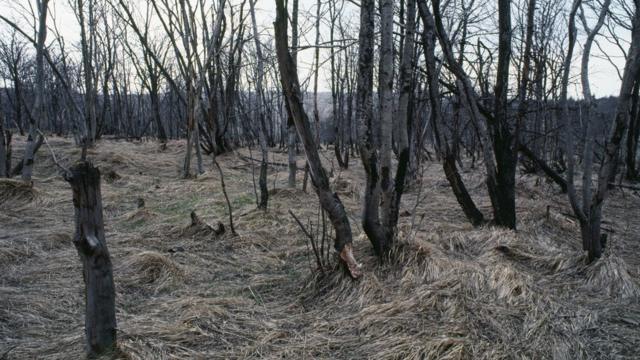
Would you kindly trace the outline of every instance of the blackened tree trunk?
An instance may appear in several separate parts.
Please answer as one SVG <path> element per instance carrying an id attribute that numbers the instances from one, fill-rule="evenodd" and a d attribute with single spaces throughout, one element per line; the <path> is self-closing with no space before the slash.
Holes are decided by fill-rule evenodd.
<path id="1" fill-rule="evenodd" d="M 353 278 L 361 277 L 359 266 L 353 257 L 352 243 L 352 232 L 345 209 L 337 194 L 331 191 L 328 177 L 320 159 L 316 142 L 314 140 L 308 117 L 303 107 L 302 98 L 296 67 L 288 49 L 287 27 L 288 17 L 284 0 L 276 0 L 277 13 L 274 25 L 275 29 L 275 38 L 280 76 L 285 96 L 290 108 L 299 138 L 303 145 L 313 184 L 323 209 L 327 212 L 335 230 L 336 236 L 334 247 Z"/>
<path id="2" fill-rule="evenodd" d="M 517 152 L 515 138 L 509 124 L 508 112 L 509 106 L 507 98 L 508 93 L 509 71 L 511 56 L 511 0 L 498 0 L 499 34 L 498 62 L 495 90 L 494 117 L 490 124 L 493 134 L 494 152 L 496 160 L 496 175 L 488 177 L 488 188 L 492 202 L 495 221 L 497 225 L 512 229 L 516 229 L 515 188 L 515 177 L 517 162 Z"/>
<path id="3" fill-rule="evenodd" d="M 70 183 L 72 189 L 75 214 L 76 229 L 73 241 L 83 265 L 83 274 L 85 285 L 85 330 L 87 350 L 89 357 L 93 357 L 113 353 L 117 350 L 117 343 L 115 307 L 115 291 L 110 257 L 106 242 L 104 231 L 100 182 L 100 171 L 89 162 L 83 161 L 74 165 L 65 176 L 66 181 Z"/>

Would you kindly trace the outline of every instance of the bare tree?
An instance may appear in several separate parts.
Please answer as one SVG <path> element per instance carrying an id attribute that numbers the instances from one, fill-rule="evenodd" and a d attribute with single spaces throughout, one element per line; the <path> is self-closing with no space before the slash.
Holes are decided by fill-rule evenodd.
<path id="1" fill-rule="evenodd" d="M 376 130 L 373 115 L 373 77 L 374 45 L 374 23 L 375 5 L 374 0 L 365 0 L 361 1 L 360 20 L 358 75 L 356 105 L 356 116 L 359 132 L 359 152 L 366 174 L 366 179 L 362 217 L 363 228 L 378 255 L 382 255 L 388 246 L 386 237 L 380 221 L 379 212 L 380 192 L 379 177 L 379 161 L 375 141 Z"/>
<path id="2" fill-rule="evenodd" d="M 36 119 L 31 118 L 30 123 L 22 169 L 22 179 L 25 181 L 31 181 L 35 154 L 36 150 L 36 143 L 35 139 L 38 128 L 38 121 L 44 121 L 46 114 L 44 106 L 44 60 L 45 44 L 47 33 L 47 22 L 48 6 L 49 0 L 39 0 L 37 3 L 39 17 L 38 24 L 37 42 L 36 51 L 36 88 L 33 112 Z"/>
<path id="3" fill-rule="evenodd" d="M 299 138 L 302 143 L 307 159 L 313 184 L 322 207 L 327 213 L 335 230 L 335 249 L 338 253 L 341 260 L 346 266 L 351 276 L 356 278 L 361 276 L 359 266 L 355 260 L 352 247 L 352 232 L 345 209 L 337 194 L 331 191 L 327 174 L 321 163 L 317 147 L 312 134 L 308 117 L 302 105 L 302 97 L 296 68 L 288 48 L 287 23 L 288 15 L 284 0 L 276 0 L 275 38 L 281 81 L 286 99 L 290 108 Z"/>
<path id="4" fill-rule="evenodd" d="M 394 17 L 393 2 L 389 0 L 380 0 L 381 35 L 378 84 L 379 106 L 379 124 L 372 115 L 372 93 L 373 43 L 374 25 L 373 20 L 374 6 L 373 2 L 363 2 L 361 6 L 359 45 L 360 55 L 358 81 L 358 124 L 361 134 L 366 134 L 360 138 L 360 154 L 367 175 L 364 208 L 362 216 L 363 228 L 370 240 L 377 255 L 382 256 L 388 253 L 395 238 L 395 229 L 397 225 L 400 201 L 404 188 L 409 159 L 408 138 L 407 130 L 408 98 L 412 91 L 410 66 L 413 55 L 413 42 L 415 23 L 415 1 L 407 2 L 407 21 L 404 50 L 402 55 L 400 75 L 401 87 L 400 107 L 396 122 L 394 119 L 394 107 L 393 80 L 394 70 L 393 21 Z M 398 134 L 398 163 L 394 179 L 391 160 L 393 135 Z"/>
<path id="5" fill-rule="evenodd" d="M 267 174 L 268 164 L 268 155 L 267 132 L 265 121 L 264 110 L 265 104 L 263 100 L 264 90 L 262 84 L 264 76 L 264 60 L 261 47 L 259 31 L 257 25 L 255 10 L 255 0 L 249 0 L 254 36 L 257 66 L 256 73 L 256 87 L 255 92 L 256 98 L 257 120 L 259 127 L 258 137 L 262 154 L 259 179 L 260 195 L 260 200 L 257 206 L 262 209 L 266 209 L 268 201 Z"/>
<path id="6" fill-rule="evenodd" d="M 296 174 L 297 170 L 296 153 L 296 142 L 297 138 L 295 124 L 292 117 L 288 102 L 284 105 L 286 106 L 288 119 L 287 122 L 287 138 L 288 160 L 288 186 L 291 188 L 295 188 L 296 184 Z M 294 66 L 297 66 L 297 49 L 299 41 L 298 32 L 299 0 L 292 0 L 292 12 L 291 16 L 292 36 L 292 46 L 294 50 L 292 54 L 292 58 Z"/>
<path id="7" fill-rule="evenodd" d="M 615 173 L 620 156 L 620 151 L 624 135 L 628 128 L 630 119 L 630 111 L 634 88 L 640 80 L 640 0 L 635 0 L 635 10 L 632 19 L 632 34 L 631 43 L 629 48 L 617 105 L 611 129 L 604 148 L 602 164 L 599 171 L 597 189 L 592 199 L 588 215 L 589 230 L 587 234 L 583 233 L 583 244 L 587 244 L 588 257 L 590 261 L 600 257 L 602 249 L 601 227 L 602 217 L 602 209 L 609 192 L 609 181 Z"/>
<path id="8" fill-rule="evenodd" d="M 95 49 L 95 26 L 96 22 L 95 13 L 95 0 L 89 0 L 85 7 L 85 0 L 75 0 L 75 13 L 80 25 L 81 47 L 83 68 L 85 105 L 86 132 L 84 141 L 90 146 L 95 142 L 97 134 L 97 126 L 96 105 L 97 89 L 95 88 L 94 73 L 94 65 L 93 61 Z M 85 18 L 88 13 L 88 19 Z"/>
<path id="9" fill-rule="evenodd" d="M 419 1 L 418 4 L 420 13 L 424 26 L 422 37 L 425 51 L 425 59 L 427 75 L 427 81 L 429 89 L 429 99 L 431 107 L 431 120 L 434 131 L 435 139 L 435 148 L 442 158 L 443 168 L 447 179 L 458 202 L 466 216 L 474 226 L 478 226 L 484 223 L 484 217 L 473 201 L 463 181 L 456 164 L 455 154 L 449 141 L 439 129 L 443 125 L 441 97 L 439 89 L 439 75 L 435 57 L 436 37 L 436 32 L 434 19 L 432 14 L 424 1 Z"/>

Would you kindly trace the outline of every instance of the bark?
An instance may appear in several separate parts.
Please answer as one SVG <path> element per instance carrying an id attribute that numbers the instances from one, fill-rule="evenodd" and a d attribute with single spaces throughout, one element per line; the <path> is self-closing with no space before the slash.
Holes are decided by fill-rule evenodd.
<path id="1" fill-rule="evenodd" d="M 79 162 L 73 166 L 65 176 L 66 181 L 70 183 L 72 189 L 75 214 L 76 231 L 73 241 L 83 265 L 83 274 L 85 285 L 85 330 L 87 351 L 90 358 L 117 352 L 117 343 L 115 305 L 115 290 L 112 271 L 112 266 L 104 232 L 100 183 L 100 171 L 88 162 Z"/>
<path id="2" fill-rule="evenodd" d="M 591 232 L 589 231 L 592 213 L 590 209 L 592 205 L 592 177 L 594 157 L 594 137 L 591 116 L 592 111 L 595 106 L 595 99 L 591 94 L 589 78 L 589 61 L 591 49 L 596 36 L 603 25 L 608 12 L 612 0 L 605 0 L 602 7 L 597 23 L 592 31 L 588 27 L 587 21 L 584 15 L 584 11 L 581 12 L 581 18 L 584 28 L 588 35 L 583 50 L 581 66 L 581 80 L 585 105 L 583 114 L 586 125 L 583 158 L 582 199 L 582 212 L 585 218 L 580 220 L 583 240 L 583 247 L 589 251 L 589 259 L 592 260 L 596 257 L 600 257 L 601 247 L 599 235 L 597 239 L 591 237 Z M 573 153 L 567 153 L 567 156 L 573 158 Z M 571 137 L 572 128 L 567 129 Z"/>
<path id="3" fill-rule="evenodd" d="M 561 117 L 565 122 L 565 152 L 567 155 L 567 177 L 566 181 L 568 186 L 567 192 L 573 211 L 581 223 L 586 221 L 586 217 L 579 204 L 575 188 L 574 178 L 575 170 L 574 156 L 573 158 L 574 149 L 572 129 L 572 124 L 569 117 L 569 107 L 567 99 L 569 77 L 572 57 L 575 46 L 577 31 L 575 24 L 576 15 L 582 0 L 574 0 L 569 17 L 569 31 L 567 52 L 564 59 L 560 98 L 560 104 L 562 111 Z M 586 249 L 583 238 L 583 247 Z"/>
<path id="4" fill-rule="evenodd" d="M 268 163 L 268 155 L 267 130 L 265 122 L 264 110 L 263 91 L 262 83 L 264 75 L 264 66 L 258 27 L 255 12 L 255 0 L 249 0 L 256 52 L 257 69 L 256 74 L 256 103 L 259 128 L 259 132 L 258 136 L 262 155 L 262 161 L 260 167 L 259 183 L 260 193 L 260 199 L 258 204 L 258 208 L 263 209 L 267 209 L 268 199 L 267 176 Z"/>
<path id="5" fill-rule="evenodd" d="M 635 85 L 640 77 L 640 3 L 636 0 L 636 7 L 633 19 L 632 37 L 630 47 L 627 54 L 627 58 L 619 96 L 613 123 L 604 149 L 602 166 L 599 171 L 597 190 L 593 198 L 590 210 L 590 233 L 588 255 L 590 261 L 600 257 L 602 249 L 601 221 L 602 217 L 602 208 L 609 192 L 609 181 L 619 161 L 621 144 L 628 127 L 630 116 L 629 110 L 631 106 L 633 91 Z"/>
<path id="6" fill-rule="evenodd" d="M 296 67 L 289 52 L 287 42 L 287 11 L 283 0 L 276 0 L 277 13 L 274 25 L 277 54 L 281 81 L 286 99 L 289 104 L 299 138 L 303 146 L 314 186 L 322 207 L 327 213 L 335 230 L 336 237 L 334 247 L 354 279 L 361 276 L 359 267 L 354 258 L 352 248 L 352 232 L 345 209 L 337 194 L 331 191 L 328 177 L 322 165 L 316 144 L 313 137 L 308 117 L 303 107 L 302 98 Z"/>
<path id="7" fill-rule="evenodd" d="M 321 8 L 322 4 L 321 0 L 317 0 L 316 5 L 315 33 L 315 38 L 314 61 L 315 69 L 313 73 L 314 78 L 313 99 L 313 112 L 316 134 L 316 142 L 318 146 L 321 146 L 320 128 L 320 122 L 318 104 L 318 80 L 320 65 L 319 50 L 320 34 Z"/>
<path id="8" fill-rule="evenodd" d="M 638 170 L 636 160 L 638 153 L 640 150 L 639 146 L 640 132 L 640 82 L 637 82 L 634 89 L 632 103 L 631 118 L 627 138 L 626 161 L 627 168 L 626 177 L 628 180 L 635 181 L 640 179 L 640 174 Z"/>
<path id="9" fill-rule="evenodd" d="M 383 146 L 382 151 L 388 151 L 389 158 L 387 163 L 390 173 L 391 167 L 390 157 L 393 129 L 397 135 L 397 144 L 398 162 L 394 179 L 392 183 L 390 178 L 386 180 L 390 183 L 385 193 L 383 208 L 383 219 L 387 234 L 387 240 L 390 244 L 394 241 L 397 224 L 401 198 L 403 194 L 410 160 L 407 125 L 409 120 L 410 106 L 409 101 L 413 91 L 413 65 L 416 10 L 416 0 L 408 0 L 406 4 L 406 16 L 405 33 L 401 59 L 399 80 L 400 90 L 398 110 L 395 117 L 393 117 L 393 92 L 392 81 L 388 81 L 390 88 L 388 93 L 384 93 L 389 103 L 382 106 L 389 106 L 387 117 L 385 120 L 390 121 L 383 126 L 383 135 L 387 144 Z M 392 36 L 393 24 L 393 8 L 392 3 L 385 12 L 389 12 L 389 21 L 383 22 L 388 28 L 388 34 L 385 38 L 385 55 L 391 58 L 385 60 L 385 66 L 389 66 L 389 76 L 393 79 L 393 40 Z M 382 183 L 384 192 L 385 180 L 385 167 L 383 166 L 383 176 Z M 386 135 L 385 130 L 389 130 Z"/>
<path id="10" fill-rule="evenodd" d="M 93 0 L 89 0 L 88 4 L 89 20 L 89 32 L 87 37 L 87 30 L 85 26 L 85 9 L 83 0 L 77 0 L 77 14 L 80 24 L 81 46 L 83 73 L 85 89 L 85 109 L 86 127 L 85 140 L 88 146 L 92 146 L 95 141 L 97 133 L 96 108 L 96 90 L 94 85 L 93 54 L 93 40 L 94 4 Z"/>
<path id="11" fill-rule="evenodd" d="M 12 156 L 12 132 L 8 130 L 5 133 L 5 137 L 6 155 L 5 153 L 6 159 L 6 164 L 5 162 L 6 170 L 6 174 L 7 178 L 12 176 L 10 170 L 11 170 Z"/>
<path id="12" fill-rule="evenodd" d="M 296 174 L 297 170 L 296 155 L 296 142 L 297 138 L 295 124 L 292 117 L 288 102 L 286 102 L 287 116 L 288 116 L 287 123 L 287 139 L 288 161 L 289 166 L 288 179 L 288 185 L 291 189 L 296 187 Z M 293 0 L 293 5 L 291 18 L 292 28 L 292 46 L 294 50 L 292 57 L 294 66 L 297 66 L 298 29 L 299 0 Z"/>
<path id="13" fill-rule="evenodd" d="M 338 17 L 337 10 L 334 3 L 330 2 L 329 9 L 331 17 L 330 34 L 330 45 L 331 43 L 330 54 L 331 82 L 332 110 L 334 133 L 334 139 L 333 143 L 335 156 L 339 166 L 342 169 L 348 169 L 348 150 L 342 155 L 344 141 L 343 124 L 344 120 L 343 101 L 344 88 L 338 84 L 336 80 L 340 72 L 340 63 L 336 69 L 336 55 L 334 43 L 335 37 L 335 22 Z M 343 80 L 339 82 L 342 84 Z"/>
<path id="14" fill-rule="evenodd" d="M 47 23 L 48 6 L 49 0 L 42 0 L 38 2 L 39 24 L 38 29 L 36 51 L 36 87 L 33 113 L 36 119 L 30 119 L 29 129 L 22 168 L 22 181 L 31 182 L 35 153 L 37 152 L 35 140 L 38 129 L 38 121 L 44 121 L 46 114 L 44 104 L 44 60 L 45 44 L 47 33 Z"/>
<path id="15" fill-rule="evenodd" d="M 0 178 L 8 177 L 7 156 L 7 150 L 8 146 L 6 137 L 9 132 L 4 130 L 4 113 L 2 110 L 2 104 L 0 100 Z"/>
<path id="16" fill-rule="evenodd" d="M 520 142 L 520 130 L 527 120 L 528 104 L 527 93 L 527 89 L 530 82 L 531 63 L 534 29 L 535 23 L 536 0 L 528 0 L 527 19 L 525 41 L 525 45 L 522 63 L 523 63 L 523 67 L 518 92 L 519 105 L 518 110 L 518 118 L 516 128 L 516 147 L 521 150 L 519 146 Z"/>
<path id="17" fill-rule="evenodd" d="M 192 51 L 197 51 L 191 48 L 191 32 L 190 19 L 186 7 L 185 0 L 180 0 L 180 9 L 184 28 L 182 34 L 182 41 L 185 49 L 186 67 L 184 73 L 186 90 L 187 94 L 186 98 L 187 134 L 187 145 L 183 167 L 183 177 L 187 178 L 191 176 L 191 165 L 192 151 L 197 134 L 196 131 L 197 127 L 196 120 L 197 108 L 198 104 L 197 101 L 198 95 L 196 92 L 194 81 L 195 75 L 195 67 L 193 63 Z M 177 46 L 174 43 L 174 51 L 177 55 L 178 51 Z M 179 57 L 184 64 L 185 60 L 181 57 Z"/>
<path id="18" fill-rule="evenodd" d="M 496 160 L 494 158 L 494 145 L 490 138 L 486 124 L 481 117 L 480 110 L 477 101 L 478 97 L 476 93 L 469 77 L 454 56 L 451 43 L 449 39 L 443 23 L 440 11 L 440 0 L 432 0 L 433 16 L 436 33 L 442 48 L 445 60 L 451 72 L 455 75 L 456 81 L 456 86 L 461 103 L 465 106 L 477 133 L 477 135 L 481 143 L 479 147 L 482 152 L 487 177 L 486 181 L 490 196 L 492 205 L 494 209 L 500 206 L 496 188 L 498 183 L 497 178 Z M 425 0 L 419 0 L 421 14 L 428 10 Z"/>
<path id="19" fill-rule="evenodd" d="M 498 60 L 495 90 L 494 119 L 490 122 L 493 132 L 494 153 L 496 160 L 496 175 L 489 174 L 488 182 L 494 215 L 494 220 L 497 225 L 512 229 L 516 229 L 515 186 L 515 176 L 517 164 L 517 152 L 514 135 L 509 125 L 508 114 L 509 105 L 507 97 L 508 93 L 509 71 L 511 56 L 511 39 L 512 35 L 511 24 L 511 0 L 498 0 L 499 31 Z"/>
<path id="20" fill-rule="evenodd" d="M 536 156 L 534 152 L 525 145 L 523 144 L 519 144 L 518 147 L 521 154 L 522 154 L 533 162 L 551 179 L 557 184 L 559 185 L 563 193 L 567 193 L 567 183 L 565 179 L 559 174 L 555 171 L 542 159 Z"/>
<path id="21" fill-rule="evenodd" d="M 420 15 L 423 21 L 424 27 L 422 38 L 425 51 L 425 57 L 429 98 L 431 109 L 431 120 L 434 131 L 437 155 L 442 158 L 444 172 L 455 196 L 465 215 L 474 227 L 484 224 L 484 217 L 475 204 L 467 190 L 457 168 L 455 155 L 444 135 L 439 131 L 440 126 L 443 122 L 442 116 L 440 94 L 438 86 L 439 82 L 439 78 L 436 65 L 435 52 L 435 25 L 433 17 L 425 3 L 421 1 L 419 4 Z"/>
<path id="22" fill-rule="evenodd" d="M 158 93 L 157 87 L 153 87 L 155 88 L 150 92 L 150 97 L 152 110 L 152 114 L 155 124 L 156 122 L 158 140 L 163 144 L 167 142 L 167 137 L 166 132 L 162 123 L 162 119 L 160 111 L 160 101 Z"/>
<path id="23" fill-rule="evenodd" d="M 382 208 L 381 221 L 385 235 L 382 243 L 378 245 L 385 253 L 390 249 L 392 239 L 392 227 L 395 225 L 389 217 L 390 209 L 393 202 L 393 188 L 391 170 L 391 159 L 393 135 L 393 69 L 394 65 L 393 44 L 393 0 L 380 0 L 381 34 L 379 78 L 378 92 L 380 99 L 380 105 L 379 109 L 380 117 L 380 183 L 382 202 Z"/>
<path id="24" fill-rule="evenodd" d="M 385 253 L 386 235 L 379 218 L 380 184 L 379 160 L 375 143 L 375 137 L 378 132 L 374 129 L 375 123 L 373 117 L 373 71 L 374 49 L 374 18 L 375 8 L 374 0 L 362 0 L 361 5 L 360 20 L 358 73 L 356 103 L 356 116 L 358 127 L 358 146 L 362 163 L 366 173 L 366 178 L 364 202 L 362 216 L 363 229 L 371 242 L 378 257 Z"/>

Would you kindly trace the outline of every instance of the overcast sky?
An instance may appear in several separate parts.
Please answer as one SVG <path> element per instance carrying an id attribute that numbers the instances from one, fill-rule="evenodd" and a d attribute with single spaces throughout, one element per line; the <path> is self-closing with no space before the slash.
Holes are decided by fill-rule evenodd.
<path id="1" fill-rule="evenodd" d="M 614 62 L 622 70 L 624 66 L 624 58 L 618 47 L 603 37 L 597 38 L 609 60 L 605 59 L 598 46 L 593 46 L 590 67 L 590 75 L 592 91 L 597 97 L 617 95 L 619 91 L 620 81 L 617 71 L 610 61 Z M 79 25 L 69 6 L 68 0 L 51 0 L 50 5 L 56 25 L 64 37 L 68 47 L 76 45 L 79 39 Z M 315 14 L 315 0 L 300 0 L 300 26 L 310 31 L 301 40 L 301 45 L 314 42 L 314 34 L 311 28 Z M 20 15 L 24 13 L 20 6 L 29 8 L 30 4 L 35 4 L 35 0 L 0 0 L 0 12 L 19 21 L 23 25 L 29 21 L 30 15 Z M 274 0 L 258 0 L 256 4 L 258 23 L 265 33 L 272 33 L 272 25 L 275 15 L 274 9 L 275 7 Z M 299 53 L 299 67 L 301 82 L 309 76 L 309 71 L 313 56 L 313 50 L 304 50 Z M 328 73 L 326 67 L 320 73 L 320 90 L 328 89 Z M 576 56 L 573 62 L 575 76 L 577 73 L 582 49 L 580 40 L 576 50 Z M 357 26 L 358 16 L 356 6 L 348 4 L 353 26 Z M 630 37 L 629 31 L 619 31 L 617 35 L 622 42 L 628 41 Z M 581 91 L 576 82 L 570 92 L 575 94 Z M 146 0 L 135 0 L 131 2 L 138 3 L 141 8 Z M 5 30 L 8 28 L 4 24 L 0 24 L 0 29 Z M 327 32 L 323 30 L 323 35 L 328 38 Z M 238 0 L 227 0 L 234 4 Z M 327 56 L 328 51 L 320 56 Z M 579 23 L 577 28 L 582 29 Z"/>

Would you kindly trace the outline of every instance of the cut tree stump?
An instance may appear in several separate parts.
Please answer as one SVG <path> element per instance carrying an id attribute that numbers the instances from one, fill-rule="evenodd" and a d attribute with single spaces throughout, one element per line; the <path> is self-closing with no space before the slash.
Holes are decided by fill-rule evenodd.
<path id="1" fill-rule="evenodd" d="M 87 353 L 90 358 L 117 353 L 117 331 L 115 311 L 115 290 L 112 269 L 112 265 L 106 242 L 104 231 L 100 182 L 100 171 L 88 161 L 82 161 L 75 164 L 65 175 L 65 179 L 72 187 L 76 229 L 73 241 L 83 265 L 83 274 L 85 285 L 85 329 Z"/>

